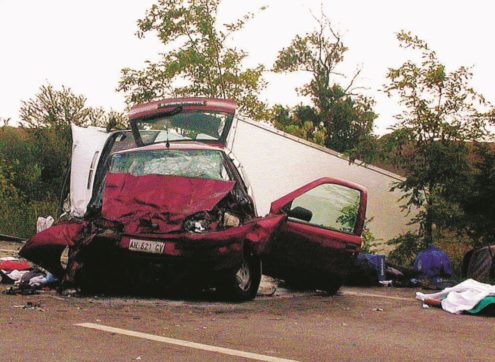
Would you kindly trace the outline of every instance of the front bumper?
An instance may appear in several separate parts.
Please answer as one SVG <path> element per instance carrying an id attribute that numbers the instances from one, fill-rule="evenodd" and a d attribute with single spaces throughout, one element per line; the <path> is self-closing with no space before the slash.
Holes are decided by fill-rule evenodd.
<path id="1" fill-rule="evenodd" d="M 234 268 L 240 265 L 242 259 L 244 246 L 244 240 L 228 238 L 224 240 L 213 239 L 206 234 L 206 237 L 194 238 L 200 240 L 192 240 L 188 238 L 173 236 L 161 238 L 152 238 L 139 235 L 135 236 L 123 236 L 118 245 L 119 253 L 131 262 L 134 260 L 143 262 L 145 261 L 156 264 L 162 264 L 172 272 L 175 270 L 188 270 L 192 273 L 200 273 L 217 272 Z M 164 244 L 163 250 L 160 254 L 130 250 L 129 246 L 131 239 L 146 240 Z"/>

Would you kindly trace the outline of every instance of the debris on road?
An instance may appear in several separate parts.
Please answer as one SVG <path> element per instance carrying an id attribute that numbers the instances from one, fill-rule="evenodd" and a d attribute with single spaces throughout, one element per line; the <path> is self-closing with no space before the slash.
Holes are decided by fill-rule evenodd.
<path id="1" fill-rule="evenodd" d="M 2 234 L 0 234 L 0 240 L 5 241 L 20 243 L 23 243 L 27 240 L 24 238 L 22 238 L 14 236 Z"/>
<path id="2" fill-rule="evenodd" d="M 23 307 L 23 309 L 31 309 L 35 310 L 44 311 L 41 305 L 41 303 L 35 303 L 28 301 Z"/>
<path id="3" fill-rule="evenodd" d="M 37 294 L 39 289 L 48 286 L 53 286 L 59 281 L 54 275 L 38 267 L 33 267 L 32 264 L 22 259 L 11 257 L 0 258 L 0 281 L 4 284 L 14 284 L 14 286 L 4 291 L 5 294 L 12 295 L 18 295 L 16 294 L 26 295 Z"/>
<path id="4" fill-rule="evenodd" d="M 351 272 L 347 285 L 366 286 L 375 286 L 380 285 L 388 287 L 422 287 L 428 289 L 435 289 L 439 290 L 456 284 L 450 280 L 453 274 L 451 262 L 446 253 L 432 244 L 429 247 L 418 254 L 414 263 L 413 267 L 408 267 L 395 265 L 387 261 L 385 255 L 379 255 L 362 253 L 358 255 L 354 268 Z"/>
<path id="5" fill-rule="evenodd" d="M 16 270 L 21 271 L 31 269 L 32 265 L 29 262 L 12 257 L 6 257 L 4 258 L 0 258 L 0 270 L 4 272 L 7 272 Z"/>
<path id="6" fill-rule="evenodd" d="M 45 218 L 43 217 L 38 217 L 36 227 L 37 232 L 40 232 L 52 226 L 55 220 L 54 219 L 52 216 L 49 216 Z"/>

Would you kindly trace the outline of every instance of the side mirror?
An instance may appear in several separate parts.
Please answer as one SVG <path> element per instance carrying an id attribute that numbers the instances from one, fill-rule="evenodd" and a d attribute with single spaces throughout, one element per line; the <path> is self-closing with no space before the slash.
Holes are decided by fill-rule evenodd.
<path id="1" fill-rule="evenodd" d="M 312 219 L 312 211 L 309 210 L 305 208 L 298 206 L 293 209 L 292 209 L 288 212 L 288 216 L 294 218 L 302 220 L 308 222 Z"/>

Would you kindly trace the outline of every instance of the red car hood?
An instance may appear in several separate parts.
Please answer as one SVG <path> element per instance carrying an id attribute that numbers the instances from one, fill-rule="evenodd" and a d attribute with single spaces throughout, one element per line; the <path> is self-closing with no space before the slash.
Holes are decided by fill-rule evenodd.
<path id="1" fill-rule="evenodd" d="M 102 214 L 105 219 L 122 223 L 126 233 L 137 233 L 149 231 L 151 224 L 156 224 L 155 232 L 162 233 L 181 231 L 184 220 L 191 215 L 203 211 L 210 211 L 223 199 L 228 195 L 235 185 L 235 181 L 223 181 L 175 176 L 153 175 L 136 176 L 120 173 L 109 173 L 106 180 L 106 184 L 103 196 Z"/>
<path id="2" fill-rule="evenodd" d="M 160 239 L 162 233 L 176 232 L 168 235 L 168 249 L 165 249 L 164 254 L 171 255 L 186 255 L 182 248 L 198 243 L 212 247 L 220 245 L 234 245 L 236 249 L 230 256 L 233 261 L 242 257 L 243 243 L 248 242 L 260 255 L 268 250 L 271 236 L 285 218 L 285 214 L 253 219 L 242 225 L 224 230 L 198 234 L 187 232 L 181 232 L 184 219 L 200 211 L 211 211 L 233 188 L 236 182 L 160 175 L 134 176 L 127 174 L 116 174 L 108 173 L 103 200 L 102 213 L 105 219 L 122 223 L 125 233 L 132 235 L 140 234 L 144 237 Z M 73 282 L 77 271 L 84 266 L 84 261 L 78 260 L 92 250 L 89 246 L 101 230 L 90 221 L 55 225 L 33 236 L 21 250 L 19 254 L 68 281 Z M 60 264 L 60 256 L 66 247 L 71 247 L 72 254 L 66 271 Z M 124 236 L 120 241 L 120 247 L 128 249 L 129 237 Z M 150 222 L 157 225 L 157 229 L 150 231 Z M 217 253 L 225 252 L 221 247 Z"/>

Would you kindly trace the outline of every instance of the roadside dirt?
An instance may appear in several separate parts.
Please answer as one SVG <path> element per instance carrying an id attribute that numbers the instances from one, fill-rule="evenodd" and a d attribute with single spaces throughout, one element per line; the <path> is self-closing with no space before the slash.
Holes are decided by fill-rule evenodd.
<path id="1" fill-rule="evenodd" d="M 99 360 L 185 361 L 236 361 L 245 359 L 116 334 L 83 328 L 75 324 L 88 322 L 156 335 L 277 357 L 305 361 L 348 360 L 493 360 L 495 355 L 495 318 L 463 315 L 452 315 L 435 308 L 423 309 L 420 302 L 414 300 L 415 290 L 386 288 L 343 288 L 338 295 L 331 297 L 315 292 L 295 292 L 279 288 L 273 294 L 273 283 L 267 278 L 258 297 L 252 302 L 237 304 L 226 303 L 202 296 L 190 299 L 152 299 L 129 297 L 94 296 L 82 298 L 60 296 L 53 291 L 31 296 L 11 296 L 0 293 L 0 323 L 2 334 L 0 345 L 0 357 L 1 361 L 36 360 L 92 361 Z M 0 290 L 5 290 L 8 286 L 0 285 Z"/>
<path id="2" fill-rule="evenodd" d="M 96 297 L 85 298 L 63 297 L 50 292 L 34 296 L 14 296 L 0 295 L 0 324 L 2 328 L 0 355 L 4 361 L 25 360 L 64 360 L 77 361 L 112 360 L 216 360 L 238 360 L 233 357 L 98 331 L 81 328 L 74 324 L 89 322 L 162 336 L 280 357 L 306 361 L 343 360 L 425 360 L 433 359 L 454 360 L 492 359 L 494 355 L 495 318 L 448 314 L 440 309 L 423 309 L 420 303 L 413 299 L 414 290 L 343 288 L 340 295 L 330 297 L 315 293 L 299 293 L 283 292 L 270 297 L 258 296 L 255 301 L 241 304 L 232 304 L 201 299 L 191 300 L 163 300 L 155 299 Z"/>
<path id="3" fill-rule="evenodd" d="M 3 257 L 10 257 L 17 256 L 17 253 L 23 245 L 22 243 L 17 242 L 13 242 L 1 241 L 0 239 L 0 258 Z"/>

